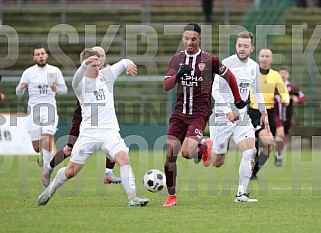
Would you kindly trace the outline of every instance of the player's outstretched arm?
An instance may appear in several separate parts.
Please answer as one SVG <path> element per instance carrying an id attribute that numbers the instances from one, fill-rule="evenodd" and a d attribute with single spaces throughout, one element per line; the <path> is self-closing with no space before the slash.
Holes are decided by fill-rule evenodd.
<path id="1" fill-rule="evenodd" d="M 107 79 L 113 79 L 114 81 L 119 77 L 122 72 L 126 70 L 126 72 L 128 75 L 135 76 L 137 73 L 137 67 L 132 60 L 128 59 L 122 59 L 116 63 L 101 70 L 101 71 L 106 82 L 111 81 Z"/>

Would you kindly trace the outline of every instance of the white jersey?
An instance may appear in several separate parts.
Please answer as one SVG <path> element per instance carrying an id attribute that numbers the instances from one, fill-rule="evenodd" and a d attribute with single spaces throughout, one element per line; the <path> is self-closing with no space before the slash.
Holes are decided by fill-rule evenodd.
<path id="1" fill-rule="evenodd" d="M 235 54 L 223 60 L 222 63 L 228 67 L 232 72 L 234 74 L 239 87 L 239 90 L 242 100 L 247 100 L 250 92 L 250 88 L 252 88 L 254 97 L 256 103 L 264 103 L 264 99 L 261 90 L 260 86 L 259 73 L 259 67 L 257 63 L 253 60 L 249 58 L 246 63 L 242 62 Z M 227 83 L 224 79 L 217 76 L 214 80 L 212 88 L 212 95 L 215 100 L 215 111 L 216 115 L 220 115 L 225 116 L 225 114 L 232 111 L 235 112 L 239 112 L 242 119 L 242 116 L 247 111 L 247 106 L 242 109 L 237 109 L 234 104 L 234 99 L 230 89 Z M 260 105 L 263 108 L 259 110 L 264 110 L 266 106 Z"/>
<path id="2" fill-rule="evenodd" d="M 67 87 L 64 80 L 62 73 L 59 68 L 48 64 L 47 63 L 44 67 L 40 67 L 37 65 L 30 67 L 23 72 L 20 82 L 16 89 L 16 94 L 21 96 L 24 92 L 26 90 L 21 88 L 21 83 L 28 83 L 28 91 L 29 95 L 28 106 L 32 107 L 38 104 L 52 104 L 56 109 L 56 101 L 55 97 L 56 93 L 51 90 L 50 85 L 54 82 L 57 86 L 57 90 L 58 94 L 67 94 Z"/>
<path id="3" fill-rule="evenodd" d="M 215 107 L 213 113 L 210 118 L 209 121 L 210 136 L 214 143 L 213 144 L 212 151 L 217 154 L 225 154 L 227 151 L 229 139 L 232 137 L 235 143 L 237 144 L 247 138 L 255 138 L 254 129 L 250 119 L 247 113 L 247 106 L 242 109 L 237 109 L 234 104 L 234 99 L 230 89 L 226 81 L 218 76 L 216 76 L 213 83 L 212 90 L 212 95 L 215 100 Z M 242 100 L 248 100 L 251 87 L 253 90 L 255 101 L 261 103 L 265 103 L 261 92 L 259 76 L 259 67 L 256 62 L 249 58 L 246 63 L 242 62 L 236 55 L 232 55 L 221 62 L 228 67 L 234 75 L 238 84 L 239 90 Z M 226 115 L 227 113 L 232 111 L 239 114 L 240 120 L 234 123 L 230 122 Z M 265 110 L 265 106 L 263 106 L 262 110 Z"/>
<path id="4" fill-rule="evenodd" d="M 84 61 L 75 74 L 73 78 L 72 85 L 78 99 L 80 103 L 82 111 L 82 117 L 81 128 L 105 128 L 114 129 L 119 131 L 119 127 L 115 111 L 114 104 L 113 87 L 114 83 L 117 78 L 126 68 L 128 64 L 133 62 L 127 59 L 123 59 L 111 66 L 105 68 L 99 71 L 99 76 L 96 78 L 91 78 L 84 76 L 87 66 Z"/>

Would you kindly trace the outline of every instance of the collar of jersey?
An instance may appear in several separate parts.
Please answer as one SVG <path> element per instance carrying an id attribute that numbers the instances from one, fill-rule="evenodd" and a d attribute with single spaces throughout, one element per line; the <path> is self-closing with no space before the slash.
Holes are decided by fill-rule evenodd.
<path id="1" fill-rule="evenodd" d="M 269 69 L 264 69 L 260 67 L 260 73 L 263 75 L 267 75 L 269 73 Z"/>
<path id="2" fill-rule="evenodd" d="M 187 54 L 186 50 L 184 51 L 186 56 L 189 57 L 194 57 L 198 56 L 201 52 L 201 50 L 199 47 L 199 51 L 195 54 L 191 55 Z"/>

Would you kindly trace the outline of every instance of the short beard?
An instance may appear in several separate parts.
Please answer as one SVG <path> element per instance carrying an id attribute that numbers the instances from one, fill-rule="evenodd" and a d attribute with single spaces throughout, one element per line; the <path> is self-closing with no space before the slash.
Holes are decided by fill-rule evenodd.
<path id="1" fill-rule="evenodd" d="M 237 53 L 237 57 L 240 59 L 238 60 L 245 61 L 250 57 L 248 56 L 245 58 L 241 58 Z"/>
<path id="2" fill-rule="evenodd" d="M 38 63 L 36 64 L 40 67 L 42 67 L 46 66 L 47 63 L 46 62 L 42 64 Z"/>

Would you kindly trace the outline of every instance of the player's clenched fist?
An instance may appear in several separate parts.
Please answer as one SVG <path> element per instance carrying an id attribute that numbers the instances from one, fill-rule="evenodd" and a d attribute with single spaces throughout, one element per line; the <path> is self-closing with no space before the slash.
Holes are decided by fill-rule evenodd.
<path id="1" fill-rule="evenodd" d="M 126 74 L 132 76 L 136 76 L 137 74 L 137 66 L 133 63 L 132 63 L 128 65 L 126 70 Z"/>
<path id="2" fill-rule="evenodd" d="M 184 74 L 188 74 L 187 75 L 191 73 L 192 70 L 193 72 L 193 67 L 192 69 L 189 65 L 183 64 L 181 64 L 176 74 L 177 79 L 178 78 L 181 78 Z"/>

